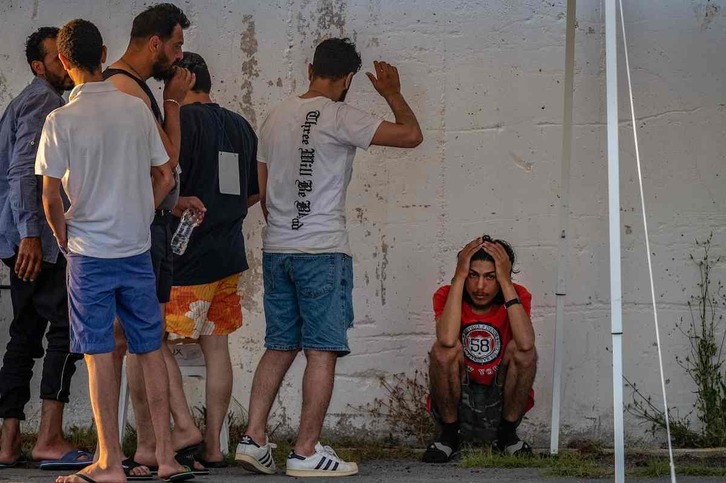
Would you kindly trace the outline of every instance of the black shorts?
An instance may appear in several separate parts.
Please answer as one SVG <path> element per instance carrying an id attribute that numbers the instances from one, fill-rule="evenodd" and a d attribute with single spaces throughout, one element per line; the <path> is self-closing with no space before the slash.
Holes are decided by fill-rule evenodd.
<path id="1" fill-rule="evenodd" d="M 153 268 L 156 278 L 156 286 L 157 296 L 160 303 L 165 303 L 169 302 L 173 281 L 173 254 L 171 248 L 171 238 L 172 240 L 171 226 L 172 214 L 168 211 L 157 210 L 154 220 L 151 226 L 151 256 Z"/>

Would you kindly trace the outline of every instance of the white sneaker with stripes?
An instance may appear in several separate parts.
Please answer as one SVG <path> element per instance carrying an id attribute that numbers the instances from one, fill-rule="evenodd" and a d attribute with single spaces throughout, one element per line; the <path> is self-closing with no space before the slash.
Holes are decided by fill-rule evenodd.
<path id="1" fill-rule="evenodd" d="M 235 456 L 235 460 L 240 462 L 242 467 L 251 472 L 263 474 L 274 474 L 277 470 L 272 453 L 272 449 L 276 448 L 276 445 L 268 441 L 265 445 L 260 445 L 256 442 L 248 435 L 244 435 L 237 446 Z"/>
<path id="2" fill-rule="evenodd" d="M 352 462 L 346 462 L 339 458 L 333 449 L 328 446 L 323 446 L 318 442 L 315 447 L 315 453 L 307 458 L 299 455 L 291 451 L 287 459 L 286 475 L 297 477 L 338 477 L 354 475 L 358 473 L 358 468 L 356 463 Z"/>

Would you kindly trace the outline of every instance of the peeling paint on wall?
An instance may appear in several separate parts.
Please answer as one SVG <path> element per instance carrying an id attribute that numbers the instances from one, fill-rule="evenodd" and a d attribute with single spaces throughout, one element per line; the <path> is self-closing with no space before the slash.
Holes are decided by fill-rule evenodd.
<path id="1" fill-rule="evenodd" d="M 241 66 L 242 78 L 241 90 L 242 92 L 241 97 L 238 101 L 239 108 L 244 116 L 256 130 L 257 126 L 257 118 L 253 102 L 253 86 L 252 81 L 259 76 L 259 66 L 256 56 L 258 49 L 258 44 L 256 36 L 255 23 L 252 15 L 244 15 L 242 22 L 246 27 L 241 34 L 240 43 L 240 49 L 243 54 L 243 58 Z"/>

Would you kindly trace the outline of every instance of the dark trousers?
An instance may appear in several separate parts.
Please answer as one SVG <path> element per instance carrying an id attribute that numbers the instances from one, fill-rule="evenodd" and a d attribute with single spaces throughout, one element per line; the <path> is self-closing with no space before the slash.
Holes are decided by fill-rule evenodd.
<path id="1" fill-rule="evenodd" d="M 66 283 L 66 259 L 60 254 L 55 264 L 43 262 L 42 270 L 34 282 L 24 282 L 14 274 L 15 257 L 2 260 L 10 269 L 11 298 L 14 316 L 9 329 L 10 337 L 0 371 L 0 418 L 25 419 L 24 408 L 30 398 L 30 386 L 35 360 L 45 355 L 40 390 L 40 398 L 68 403 L 71 379 L 76 369 L 75 363 L 83 356 L 69 353 L 69 319 Z M 44 352 L 43 341 L 44 334 L 47 340 L 47 348 Z"/>

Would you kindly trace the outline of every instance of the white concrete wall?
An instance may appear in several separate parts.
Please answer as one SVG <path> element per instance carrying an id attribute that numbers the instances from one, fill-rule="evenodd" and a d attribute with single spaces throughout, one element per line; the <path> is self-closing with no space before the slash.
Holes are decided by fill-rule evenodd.
<path id="1" fill-rule="evenodd" d="M 374 148 L 358 154 L 348 198 L 349 226 L 355 258 L 356 327 L 350 332 L 353 355 L 341 360 L 328 425 L 376 426 L 353 408 L 383 395 L 376 378 L 422 368 L 433 337 L 432 292 L 452 276 L 457 249 L 482 231 L 511 241 L 518 251 L 521 273 L 516 279 L 531 289 L 540 361 L 536 387 L 538 402 L 523 430 L 538 445 L 548 441 L 557 252 L 565 14 L 564 0 L 489 1 L 337 0 L 217 1 L 179 1 L 194 25 L 186 32 L 186 47 L 205 56 L 214 76 L 214 98 L 259 126 L 272 104 L 306 87 L 306 65 L 318 40 L 329 35 L 355 38 L 367 69 L 379 57 L 399 66 L 405 95 L 422 123 L 426 139 L 415 151 Z M 693 399 L 691 385 L 674 360 L 687 346 L 673 324 L 688 313 L 685 303 L 697 280 L 697 271 L 688 259 L 695 238 L 702 239 L 713 230 L 717 253 L 726 251 L 724 169 L 726 102 L 724 91 L 725 0 L 627 1 L 626 12 L 656 277 L 671 402 L 684 413 Z M 572 181 L 571 274 L 565 340 L 562 417 L 566 439 L 580 436 L 609 440 L 612 422 L 604 85 L 604 35 L 602 1 L 581 0 L 578 5 Z M 30 80 L 22 51 L 25 37 L 37 27 L 83 17 L 98 24 L 109 49 L 109 59 L 117 59 L 125 47 L 132 17 L 150 2 L 111 0 L 3 1 L 0 8 L 0 106 L 4 106 Z M 621 124 L 622 230 L 626 376 L 657 397 L 659 392 L 642 226 L 629 124 Z M 254 208 L 245 223 L 251 269 L 245 275 L 244 328 L 232 337 L 236 407 L 246 407 L 252 374 L 262 349 L 263 323 L 259 208 Z M 298 360 L 284 385 L 274 417 L 286 424 L 297 426 L 302 361 Z M 355 78 L 349 102 L 390 118 L 389 111 L 362 74 Z M 75 381 L 68 422 L 86 424 L 90 419 L 83 368 Z M 643 436 L 643 428 L 627 418 L 629 440 Z M 3 328 L 8 322 L 9 296 L 2 292 Z M 200 386 L 189 385 L 197 406 Z M 625 97 L 621 98 L 621 120 L 627 118 Z M 722 279 L 726 272 L 722 263 L 717 271 Z M 30 412 L 39 414 L 36 400 Z"/>

